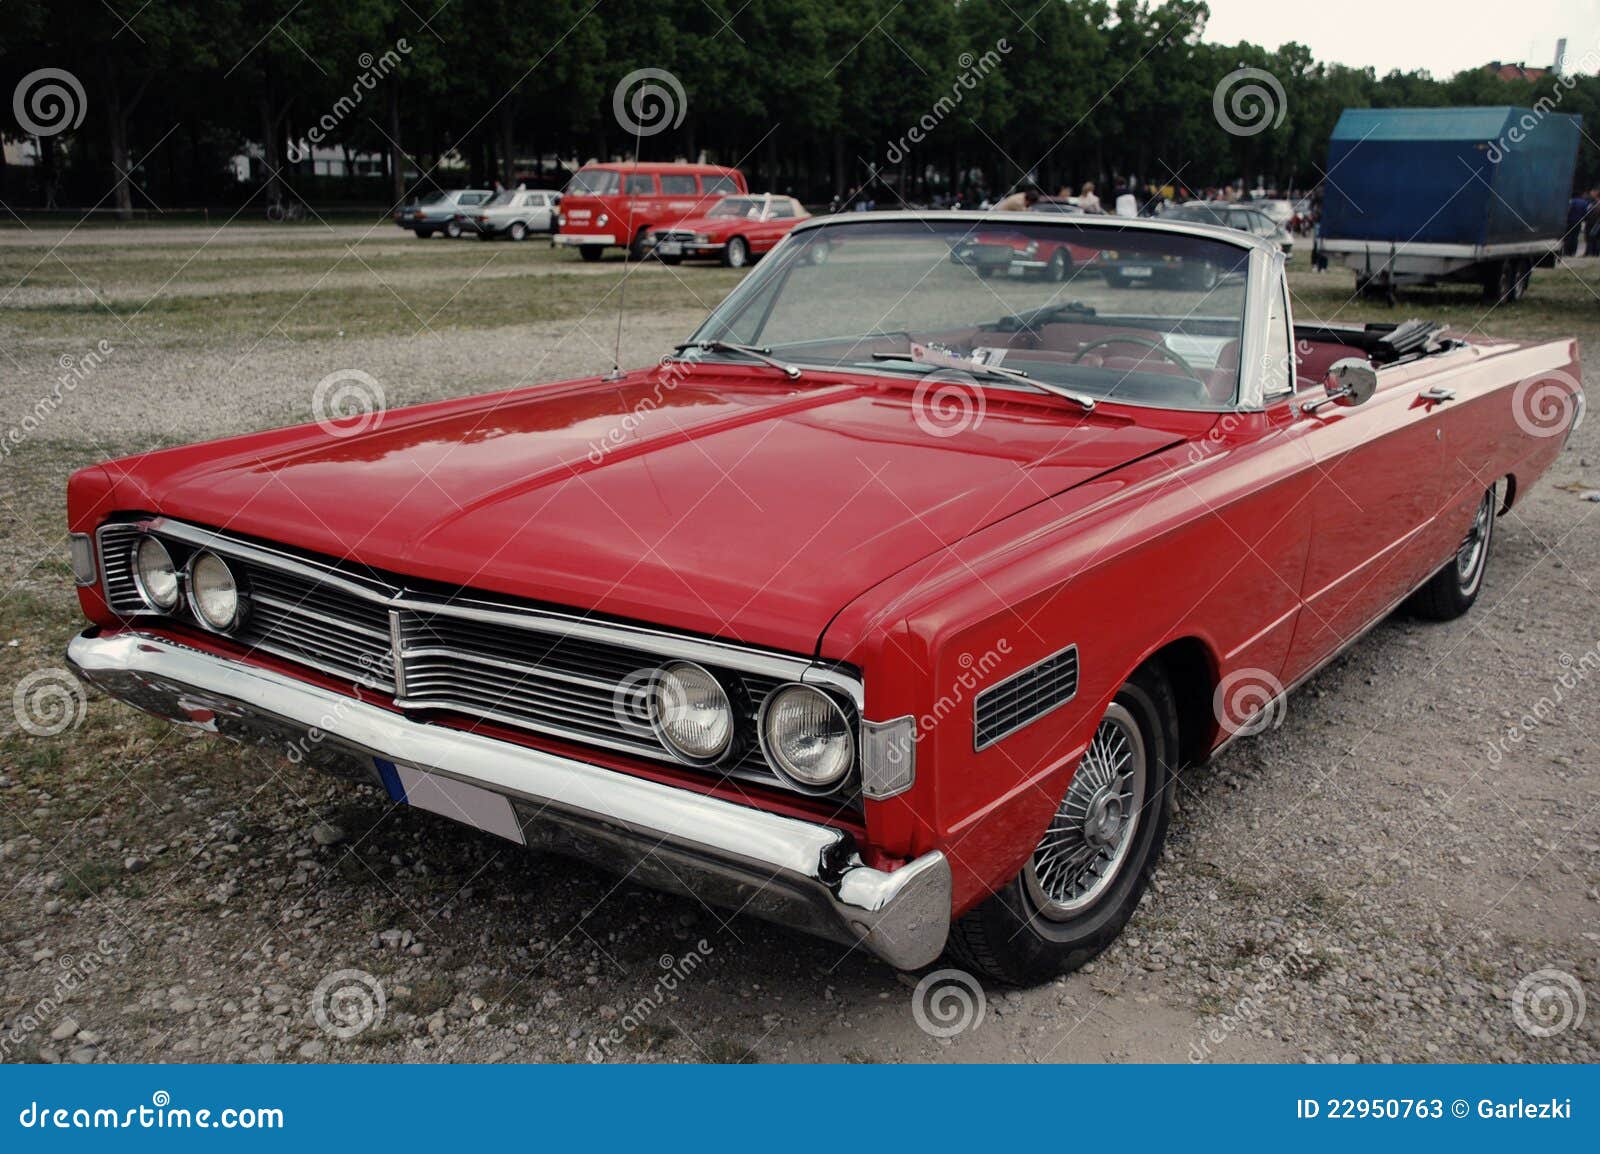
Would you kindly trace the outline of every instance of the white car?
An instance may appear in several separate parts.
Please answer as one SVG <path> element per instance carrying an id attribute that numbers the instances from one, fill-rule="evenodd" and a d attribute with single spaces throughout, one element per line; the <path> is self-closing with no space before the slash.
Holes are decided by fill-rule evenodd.
<path id="1" fill-rule="evenodd" d="M 552 233 L 555 228 L 555 212 L 560 200 L 560 193 L 552 190 L 530 190 L 519 188 L 498 193 L 486 203 L 464 212 L 457 217 L 463 231 L 476 232 L 480 239 L 489 240 L 501 235 L 509 236 L 512 240 L 521 241 L 531 233 Z"/>

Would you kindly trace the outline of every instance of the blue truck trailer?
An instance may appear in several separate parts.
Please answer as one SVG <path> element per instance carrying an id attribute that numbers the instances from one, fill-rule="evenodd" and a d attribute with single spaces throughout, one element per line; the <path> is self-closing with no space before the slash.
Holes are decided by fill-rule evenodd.
<path id="1" fill-rule="evenodd" d="M 1398 286 L 1450 282 L 1476 283 L 1489 301 L 1518 300 L 1526 291 L 1532 268 L 1554 261 L 1564 234 L 1581 127 L 1581 118 L 1543 108 L 1496 107 L 1345 109 L 1330 138 L 1318 246 L 1323 257 L 1355 270 L 1358 291 L 1392 298 Z"/>

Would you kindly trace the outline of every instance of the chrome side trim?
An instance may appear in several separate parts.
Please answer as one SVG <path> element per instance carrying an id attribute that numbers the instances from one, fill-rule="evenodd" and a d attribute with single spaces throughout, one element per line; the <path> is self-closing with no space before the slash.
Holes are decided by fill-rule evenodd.
<path id="1" fill-rule="evenodd" d="M 974 739 L 973 746 L 975 753 L 989 748 L 1015 733 L 1031 725 L 1073 701 L 1076 697 L 1082 673 L 1077 659 L 1077 645 L 1074 643 L 1057 650 L 978 693 L 973 699 Z M 1006 730 L 990 736 L 988 740 L 979 743 L 977 719 L 983 707 L 984 699 L 1002 692 L 1013 683 L 1033 673 L 1042 666 L 1069 653 L 1074 654 L 1074 672 L 1072 692 L 1061 700 L 1041 711 L 1030 716 Z"/>
<path id="2" fill-rule="evenodd" d="M 69 642 L 66 660 L 83 680 L 152 715 L 242 741 L 270 740 L 338 773 L 375 780 L 374 758 L 467 783 L 511 799 L 525 843 L 593 862 L 650 885 L 693 892 L 702 899 L 865 949 L 900 968 L 917 968 L 935 960 L 943 949 L 951 919 L 952 872 L 943 853 L 934 850 L 891 872 L 865 865 L 850 833 L 773 813 L 462 730 L 427 724 L 361 699 L 327 690 L 270 670 L 203 653 L 154 634 L 131 631 L 105 636 L 92 629 Z"/>

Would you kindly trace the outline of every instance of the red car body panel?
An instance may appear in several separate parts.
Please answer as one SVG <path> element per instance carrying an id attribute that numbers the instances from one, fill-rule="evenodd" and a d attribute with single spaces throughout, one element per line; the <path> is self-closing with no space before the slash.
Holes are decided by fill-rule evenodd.
<path id="1" fill-rule="evenodd" d="M 1207 686 L 1183 707 L 1184 757 L 1201 758 L 1228 736 L 1212 715 L 1210 686 L 1250 669 L 1290 685 L 1319 666 L 1452 557 L 1487 486 L 1509 477 L 1508 499 L 1526 491 L 1561 450 L 1565 438 L 1529 428 L 1521 385 L 1579 379 L 1577 343 L 1480 341 L 1381 370 L 1377 394 L 1363 406 L 1300 411 L 1338 345 L 1303 346 L 1301 393 L 1258 412 L 1174 412 L 1105 402 L 1087 416 L 1053 398 L 990 390 L 982 420 L 954 434 L 922 426 L 911 380 L 809 369 L 795 384 L 765 367 L 705 362 L 388 412 L 378 427 L 343 437 L 310 425 L 143 455 L 79 471 L 69 485 L 69 527 L 87 533 L 113 511 L 155 511 L 411 577 L 490 591 L 848 663 L 862 671 L 866 718 L 945 718 L 920 728 L 914 786 L 834 822 L 859 832 L 870 860 L 891 863 L 940 848 L 952 866 L 957 914 L 1012 877 L 1031 854 L 1106 706 L 1129 674 L 1158 650 L 1182 656 Z M 1079 647 L 1081 680 L 1075 701 L 986 749 L 974 753 L 971 699 L 981 688 L 1072 643 Z M 118 625 L 93 587 L 79 590 L 85 614 L 105 626 Z M 599 757 L 620 771 L 683 777 L 621 756 Z M 745 789 L 739 800 L 804 810 L 808 803 Z M 1447 404 L 1420 396 L 1431 385 L 1454 392 Z M 624 415 L 634 427 L 619 441 L 607 437 Z"/>
<path id="2" fill-rule="evenodd" d="M 769 251 L 806 218 L 797 216 L 760 221 L 739 217 L 697 216 L 671 222 L 671 227 L 676 231 L 685 231 L 706 235 L 709 244 L 722 246 L 736 236 L 744 238 L 752 255 L 760 255 Z"/>

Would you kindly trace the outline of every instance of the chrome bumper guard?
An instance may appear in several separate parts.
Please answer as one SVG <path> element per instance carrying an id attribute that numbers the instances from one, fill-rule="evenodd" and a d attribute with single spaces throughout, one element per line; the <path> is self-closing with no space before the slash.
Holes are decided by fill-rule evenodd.
<path id="1" fill-rule="evenodd" d="M 863 865 L 849 834 L 830 827 L 774 814 L 500 740 L 420 721 L 261 667 L 205 653 L 152 634 L 129 631 L 103 637 L 92 628 L 69 642 L 68 662 L 83 681 L 153 715 L 239 740 L 278 746 L 290 759 L 385 786 L 380 761 L 433 781 L 508 799 L 516 820 L 509 832 L 477 817 L 481 811 L 472 804 L 436 810 L 535 847 L 587 861 L 640 882 L 861 947 L 903 970 L 935 961 L 945 945 L 951 915 L 951 871 L 943 853 L 932 851 L 889 873 Z"/>
<path id="2" fill-rule="evenodd" d="M 609 234 L 575 234 L 558 232 L 552 235 L 552 242 L 557 245 L 564 246 L 616 246 L 621 243 L 616 236 Z"/>

